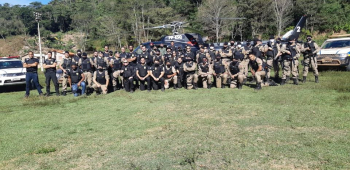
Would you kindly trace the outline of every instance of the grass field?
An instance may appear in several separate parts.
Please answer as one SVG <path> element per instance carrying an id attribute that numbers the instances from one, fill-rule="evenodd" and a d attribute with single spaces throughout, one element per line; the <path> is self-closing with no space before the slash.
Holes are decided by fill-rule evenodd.
<path id="1" fill-rule="evenodd" d="M 223 89 L 175 90 L 144 92 L 137 91 L 132 94 L 120 91 L 103 96 L 92 96 L 75 98 L 71 95 L 64 97 L 39 98 L 36 91 L 32 91 L 29 99 L 23 99 L 24 92 L 0 93 L 0 169 L 350 169 L 350 72 L 321 72 L 319 85 L 314 83 L 312 74 L 309 75 L 307 83 L 296 86 L 290 84 L 276 87 L 263 87 L 263 90 L 257 92 L 245 85 L 242 90 Z M 40 84 L 44 85 L 42 76 Z"/>

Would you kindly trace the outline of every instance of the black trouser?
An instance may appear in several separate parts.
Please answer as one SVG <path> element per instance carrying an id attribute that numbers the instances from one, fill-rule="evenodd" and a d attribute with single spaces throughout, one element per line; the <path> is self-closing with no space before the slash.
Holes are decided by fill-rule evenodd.
<path id="1" fill-rule="evenodd" d="M 138 79 L 140 83 L 140 89 L 141 91 L 146 90 L 145 85 L 146 81 L 147 83 L 147 90 L 151 90 L 151 79 L 149 75 L 145 80 L 142 80 Z"/>
<path id="2" fill-rule="evenodd" d="M 185 87 L 185 81 L 184 80 L 186 79 L 185 74 L 180 74 L 182 75 L 178 75 L 177 82 L 177 84 L 179 88 Z"/>
<path id="3" fill-rule="evenodd" d="M 47 94 L 50 94 L 50 81 L 51 79 L 55 87 L 56 94 L 60 93 L 59 92 L 59 86 L 58 81 L 56 75 L 56 73 L 54 72 L 47 72 L 45 73 L 46 81 L 46 90 Z"/>
<path id="4" fill-rule="evenodd" d="M 162 77 L 157 81 L 156 82 L 153 78 L 152 81 L 152 85 L 154 90 L 158 90 L 159 88 L 159 82 L 160 84 L 162 89 L 164 89 L 164 80 L 166 80 Z"/>
<path id="5" fill-rule="evenodd" d="M 124 87 L 127 92 L 129 92 L 134 89 L 134 87 L 133 82 L 134 78 L 129 79 L 129 77 L 124 77 L 124 82 L 123 80 L 124 84 Z"/>

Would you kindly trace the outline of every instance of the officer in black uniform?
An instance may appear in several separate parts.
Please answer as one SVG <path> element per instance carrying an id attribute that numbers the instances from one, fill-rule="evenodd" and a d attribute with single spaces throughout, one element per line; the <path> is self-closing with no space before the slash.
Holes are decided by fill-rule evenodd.
<path id="1" fill-rule="evenodd" d="M 96 59 L 98 56 L 98 52 L 96 51 L 95 50 L 92 58 L 91 56 L 92 65 L 93 63 L 92 68 L 92 72 L 95 72 L 96 70 L 94 63 L 95 63 Z"/>
<path id="2" fill-rule="evenodd" d="M 72 58 L 74 62 L 78 65 L 79 61 L 82 56 L 82 54 L 81 50 L 77 50 L 77 54 L 72 57 L 74 58 Z"/>
<path id="3" fill-rule="evenodd" d="M 67 91 L 68 75 L 68 73 L 71 69 L 71 65 L 74 63 L 71 57 L 70 56 L 68 51 L 65 51 L 65 58 L 64 58 L 62 63 L 60 65 L 60 69 L 63 71 L 64 75 L 63 73 L 62 89 L 62 95 L 65 96 Z"/>
<path id="4" fill-rule="evenodd" d="M 174 43 L 174 41 L 171 41 L 171 43 L 169 47 L 170 47 L 172 51 L 176 51 L 177 49 Z"/>
<path id="5" fill-rule="evenodd" d="M 103 57 L 107 57 L 105 58 L 109 57 L 109 46 L 107 45 L 105 45 L 104 48 L 105 51 L 103 53 Z"/>
<path id="6" fill-rule="evenodd" d="M 112 81 L 113 91 L 119 90 L 120 89 L 122 85 L 120 84 L 123 84 L 119 82 L 119 78 L 123 83 L 123 78 L 121 73 L 122 67 L 122 60 L 125 60 L 125 58 L 121 58 L 119 52 L 117 51 L 115 51 L 115 57 L 111 60 L 109 64 L 112 69 Z"/>
<path id="7" fill-rule="evenodd" d="M 26 89 L 25 98 L 28 98 L 30 93 L 31 80 L 32 82 L 32 79 L 34 83 L 40 96 L 42 96 L 43 95 L 41 89 L 40 85 L 39 84 L 37 72 L 37 66 L 39 62 L 39 60 L 35 58 L 34 59 L 34 54 L 31 50 L 28 54 L 29 54 L 29 58 L 25 59 L 24 64 L 23 62 L 23 67 L 26 68 Z"/>
<path id="8" fill-rule="evenodd" d="M 210 57 L 210 61 L 209 64 L 212 64 L 215 60 L 215 56 L 217 52 L 215 49 L 213 42 L 212 44 L 211 42 L 208 53 Z"/>
<path id="9" fill-rule="evenodd" d="M 186 53 L 184 54 L 185 58 L 188 57 L 190 57 L 192 61 L 196 61 L 195 56 L 191 50 L 191 48 L 192 47 L 188 46 L 186 48 Z M 185 62 L 187 61 L 182 61 Z"/>
<path id="10" fill-rule="evenodd" d="M 58 81 L 56 75 L 56 66 L 57 64 L 56 59 L 52 58 L 52 53 L 50 50 L 47 54 L 48 58 L 44 61 L 43 67 L 45 68 L 46 86 L 46 96 L 49 96 L 50 94 L 50 81 L 51 79 L 55 88 L 56 96 L 59 96 L 59 88 Z"/>
<path id="11" fill-rule="evenodd" d="M 105 70 L 107 70 L 108 66 L 108 60 L 105 56 L 104 58 L 104 54 L 103 52 L 99 52 L 98 56 L 95 60 L 95 68 L 98 68 L 100 66 Z M 109 56 L 109 53 L 108 54 Z"/>
<path id="12" fill-rule="evenodd" d="M 178 77 L 177 81 L 178 79 L 178 84 L 177 82 L 178 88 L 181 88 L 186 85 L 184 84 L 187 83 L 183 80 L 186 80 L 186 76 L 184 71 L 184 67 L 183 65 L 184 63 L 182 62 L 183 60 L 180 56 L 177 60 L 177 62 L 175 62 L 175 68 L 177 72 Z"/>
<path id="13" fill-rule="evenodd" d="M 135 75 L 135 71 L 134 67 L 131 66 L 127 60 L 124 60 L 123 62 L 122 71 L 123 77 L 124 87 L 127 92 L 133 93 L 134 91 L 134 87 L 133 80 Z"/>
<path id="14" fill-rule="evenodd" d="M 136 70 L 136 75 L 140 83 L 140 90 L 143 91 L 146 89 L 145 86 L 146 81 L 147 83 L 147 90 L 150 91 L 151 89 L 151 79 L 148 72 L 149 67 L 147 66 L 145 62 L 145 58 L 141 58 L 140 61 L 141 63 L 137 65 Z"/>
<path id="15" fill-rule="evenodd" d="M 75 97 L 79 96 L 78 89 L 79 91 L 79 87 L 82 87 L 81 94 L 82 95 L 86 94 L 85 93 L 85 91 L 86 85 L 84 81 L 85 77 L 82 70 L 78 68 L 76 63 L 72 63 L 71 67 L 72 69 L 67 73 L 68 77 L 68 79 L 70 86 Z"/>
<path id="16" fill-rule="evenodd" d="M 225 65 L 222 60 L 220 54 L 217 54 L 216 57 L 216 59 L 213 65 L 213 69 L 214 71 L 213 75 L 215 79 L 216 83 L 216 87 L 219 88 L 225 88 L 225 84 L 227 81 L 227 77 L 228 77 L 226 72 Z"/>
<path id="17" fill-rule="evenodd" d="M 149 68 L 150 67 L 153 65 L 153 58 L 147 51 L 145 46 L 143 46 L 142 49 L 142 51 L 138 58 L 145 58 L 146 62 L 146 64 Z"/>
<path id="18" fill-rule="evenodd" d="M 125 47 L 121 47 L 120 56 L 120 58 L 129 58 L 128 55 L 130 55 L 126 52 Z M 131 62 L 130 60 L 129 62 Z"/>
<path id="19" fill-rule="evenodd" d="M 164 57 L 160 55 L 160 51 L 158 50 L 156 50 L 152 52 L 156 55 L 153 55 L 153 64 L 155 60 L 158 60 L 160 65 L 163 66 L 164 66 L 165 62 L 164 64 Z"/>
<path id="20" fill-rule="evenodd" d="M 81 58 L 80 59 L 78 64 L 80 68 L 83 72 L 85 78 L 84 82 L 88 82 L 87 91 L 88 94 L 92 93 L 93 89 L 92 88 L 92 81 L 93 83 L 92 76 L 92 69 L 93 63 L 92 59 L 87 57 L 87 53 L 84 52 Z"/>
<path id="21" fill-rule="evenodd" d="M 156 59 L 153 67 L 152 65 L 149 69 L 149 73 L 152 78 L 152 85 L 154 90 L 158 90 L 159 88 L 159 82 L 161 86 L 161 88 L 162 92 L 163 91 L 165 90 L 164 85 L 164 77 L 163 79 L 164 71 L 164 67 L 160 65 L 158 58 L 157 61 Z"/>
<path id="22" fill-rule="evenodd" d="M 128 49 L 130 51 L 126 53 L 128 54 L 127 57 L 129 62 L 134 68 L 139 62 L 138 54 L 136 52 L 135 53 L 133 47 L 131 44 Z"/>
<path id="23" fill-rule="evenodd" d="M 164 58 L 165 62 L 169 61 L 171 59 L 173 52 L 172 52 L 170 47 L 167 47 L 166 50 L 166 54 L 164 54 Z"/>

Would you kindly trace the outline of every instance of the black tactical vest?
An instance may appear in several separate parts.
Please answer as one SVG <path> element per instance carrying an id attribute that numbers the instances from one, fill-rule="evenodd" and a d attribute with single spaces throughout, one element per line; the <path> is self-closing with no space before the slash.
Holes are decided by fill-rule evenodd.
<path id="1" fill-rule="evenodd" d="M 244 54 L 242 53 L 242 49 L 238 50 L 237 49 L 234 53 L 234 58 L 241 61 L 244 59 Z"/>
<path id="2" fill-rule="evenodd" d="M 225 72 L 225 66 L 222 62 L 222 60 L 218 61 L 215 61 L 213 66 L 214 68 L 215 73 L 217 74 L 221 74 Z"/>
<path id="3" fill-rule="evenodd" d="M 49 59 L 46 59 L 44 63 L 47 65 L 53 65 L 54 64 L 56 60 L 53 58 Z M 51 68 L 47 68 L 46 71 L 47 72 L 56 72 L 56 67 L 49 67 Z"/>
<path id="4" fill-rule="evenodd" d="M 105 71 L 102 72 L 98 71 L 96 73 L 96 80 L 99 84 L 103 85 L 107 84 L 106 83 Z"/>
<path id="5" fill-rule="evenodd" d="M 120 58 L 114 58 L 113 61 L 114 59 L 113 64 L 113 70 L 118 71 L 116 70 L 121 70 L 122 65 L 121 60 Z"/>
<path id="6" fill-rule="evenodd" d="M 84 58 L 84 57 L 80 59 L 82 60 L 81 67 L 84 72 L 89 71 L 91 71 L 91 63 L 89 58 Z"/>
<path id="7" fill-rule="evenodd" d="M 162 70 L 162 66 L 154 67 L 156 66 L 152 67 L 152 74 L 156 77 L 158 78 L 161 74 Z"/>
<path id="8" fill-rule="evenodd" d="M 165 68 L 165 72 L 164 74 L 165 78 L 166 76 L 174 74 L 172 70 L 173 67 L 172 66 L 168 68 L 167 66 L 163 67 Z"/>
<path id="9" fill-rule="evenodd" d="M 64 59 L 62 66 L 64 69 L 71 69 L 72 61 L 72 59 L 70 58 L 66 59 L 68 58 Z"/>
<path id="10" fill-rule="evenodd" d="M 235 62 L 237 63 L 231 62 L 229 66 L 230 73 L 233 75 L 234 75 L 240 72 L 239 66 L 240 62 Z"/>
<path id="11" fill-rule="evenodd" d="M 138 66 L 139 76 L 141 77 L 145 77 L 147 75 L 148 67 L 146 64 L 144 65 L 139 64 Z"/>
<path id="12" fill-rule="evenodd" d="M 73 70 L 73 68 L 70 72 L 70 75 L 72 83 L 77 83 L 81 80 L 82 76 L 81 78 L 81 71 L 79 69 Z"/>
<path id="13" fill-rule="evenodd" d="M 206 57 L 205 53 L 201 53 L 200 51 L 198 59 L 198 64 L 199 64 L 203 62 L 203 58 L 207 58 Z"/>
<path id="14" fill-rule="evenodd" d="M 100 66 L 105 69 L 107 66 L 103 56 L 102 58 L 98 57 L 96 58 L 97 68 Z"/>
<path id="15" fill-rule="evenodd" d="M 132 66 L 128 65 L 129 66 L 124 67 L 126 66 L 123 67 L 124 73 L 123 71 L 123 76 L 124 78 L 128 78 L 132 76 L 133 76 L 133 70 L 134 72 L 133 68 L 134 69 Z"/>
<path id="16" fill-rule="evenodd" d="M 201 71 L 205 73 L 209 72 L 209 65 L 207 64 L 203 65 L 203 63 L 199 65 L 201 69 Z"/>

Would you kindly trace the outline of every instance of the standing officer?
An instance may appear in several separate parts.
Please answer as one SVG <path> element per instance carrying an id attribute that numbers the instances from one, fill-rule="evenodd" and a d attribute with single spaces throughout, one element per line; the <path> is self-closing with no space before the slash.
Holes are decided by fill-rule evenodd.
<path id="1" fill-rule="evenodd" d="M 262 79 L 265 77 L 266 73 L 263 66 L 263 60 L 255 56 L 255 54 L 251 53 L 249 55 L 249 59 L 250 59 L 249 63 L 251 70 L 251 72 L 256 81 L 257 86 L 256 87 L 255 89 L 258 90 L 262 89 L 261 88 Z"/>
<path id="2" fill-rule="evenodd" d="M 282 55 L 281 57 L 282 53 L 280 52 L 281 46 L 281 39 L 279 38 L 277 38 L 276 45 L 277 49 L 278 53 L 277 51 L 275 58 L 274 56 L 273 65 L 275 76 L 275 81 L 278 81 L 279 79 L 279 75 L 280 65 L 282 65 Z"/>
<path id="3" fill-rule="evenodd" d="M 141 58 L 140 60 L 140 64 L 137 65 L 136 70 L 136 75 L 140 83 L 140 90 L 143 91 L 146 89 L 145 86 L 146 81 L 147 83 L 147 90 L 150 91 L 151 89 L 151 81 L 150 76 L 148 70 L 149 72 L 149 67 L 147 66 L 145 62 L 145 58 Z"/>
<path id="4" fill-rule="evenodd" d="M 105 52 L 104 50 L 103 57 L 107 57 L 105 58 L 109 57 L 109 47 L 110 46 L 106 45 L 104 47 Z"/>
<path id="5" fill-rule="evenodd" d="M 266 75 L 267 83 L 269 83 L 270 76 L 271 74 L 271 70 L 274 64 L 274 59 L 277 55 L 279 52 L 280 48 L 275 41 L 274 37 L 275 36 L 271 35 L 268 42 L 267 43 L 264 48 L 267 50 L 266 53 L 266 63 L 268 67 Z"/>
<path id="6" fill-rule="evenodd" d="M 226 66 L 228 65 L 231 60 L 231 58 L 233 54 L 232 55 L 232 51 L 228 46 L 228 42 L 225 42 L 223 47 L 220 51 L 220 53 L 219 51 L 221 58 L 222 56 L 222 63 Z"/>
<path id="7" fill-rule="evenodd" d="M 33 82 L 35 85 L 40 96 L 44 95 L 43 94 L 41 90 L 41 88 L 39 84 L 37 72 L 37 66 L 39 62 L 39 60 L 35 58 L 34 59 L 34 55 L 32 51 L 31 51 L 27 54 L 29 54 L 29 58 L 26 58 L 23 64 L 23 67 L 26 68 L 26 89 L 25 98 L 29 98 L 31 82 L 33 79 Z"/>
<path id="8" fill-rule="evenodd" d="M 283 56 L 282 55 L 283 61 L 283 73 L 281 85 L 283 85 L 287 82 L 288 82 L 291 71 L 292 71 L 294 85 L 298 85 L 298 58 L 300 51 L 299 47 L 295 44 L 295 40 L 294 36 L 292 36 L 289 38 L 289 42 L 287 45 L 283 45 L 281 48 L 281 52 Z"/>
<path id="9" fill-rule="evenodd" d="M 121 47 L 121 51 L 119 55 L 120 55 L 120 58 L 129 58 L 129 62 L 131 62 L 135 59 L 131 59 L 127 56 L 130 54 L 126 53 L 125 48 L 126 47 Z"/>
<path id="10" fill-rule="evenodd" d="M 94 72 L 98 69 L 96 69 L 94 64 L 98 56 L 98 52 L 96 51 L 95 50 L 92 58 L 91 56 L 92 66 L 92 72 Z"/>
<path id="11" fill-rule="evenodd" d="M 82 71 L 79 69 L 78 68 L 76 63 L 72 63 L 71 67 L 72 69 L 68 71 L 67 76 L 68 74 L 68 81 L 72 90 L 73 93 L 76 98 L 79 94 L 78 93 L 79 87 L 82 87 L 81 94 L 82 96 L 83 94 L 84 96 L 85 92 L 86 85 L 84 81 L 85 77 Z"/>
<path id="12" fill-rule="evenodd" d="M 160 51 L 156 50 L 153 51 L 154 54 L 152 58 L 153 58 L 153 64 L 155 60 L 158 60 L 161 66 L 164 66 L 165 62 L 164 64 L 164 57 L 160 55 Z"/>
<path id="13" fill-rule="evenodd" d="M 87 93 L 93 92 L 92 91 L 92 80 L 93 82 L 92 77 L 92 69 L 93 63 L 91 58 L 88 58 L 86 53 L 84 52 L 82 56 L 82 59 L 81 57 L 78 64 L 81 69 L 83 72 L 85 78 L 84 82 L 87 82 L 88 84 L 87 88 Z"/>
<path id="14" fill-rule="evenodd" d="M 169 89 L 170 85 L 170 82 L 173 82 L 173 88 L 176 89 L 177 89 L 177 85 L 178 81 L 177 78 L 178 80 L 177 73 L 175 67 L 176 66 L 172 66 L 170 61 L 167 61 L 165 67 L 164 72 L 164 76 L 165 80 L 164 85 L 165 89 Z"/>
<path id="15" fill-rule="evenodd" d="M 239 60 L 239 62 L 242 62 L 246 54 L 246 52 L 244 48 L 244 46 L 243 48 L 240 42 L 237 42 L 237 46 L 236 46 L 233 54 L 233 58 L 235 58 Z"/>
<path id="16" fill-rule="evenodd" d="M 107 57 L 104 57 L 104 54 L 106 53 L 100 52 L 99 52 L 98 56 L 95 61 L 94 66 L 95 64 L 95 68 L 98 68 L 100 66 L 103 68 L 101 69 L 107 70 L 108 65 L 108 61 Z M 108 54 L 109 56 L 109 51 Z M 106 47 L 108 47 L 107 45 Z"/>
<path id="17" fill-rule="evenodd" d="M 135 75 L 135 71 L 134 67 L 132 67 L 126 59 L 125 61 L 124 59 L 123 64 L 122 70 L 123 76 L 124 87 L 126 91 L 132 93 L 134 92 L 134 88 L 133 81 Z"/>
<path id="18" fill-rule="evenodd" d="M 191 58 L 194 62 L 195 60 L 195 56 L 191 50 L 191 48 L 192 47 L 188 46 L 186 48 L 186 53 L 183 55 L 186 57 L 190 57 L 190 60 Z"/>
<path id="19" fill-rule="evenodd" d="M 183 68 L 186 75 L 186 79 L 187 87 L 188 90 L 192 89 L 192 88 L 196 90 L 198 88 L 197 85 L 198 79 L 198 75 L 196 73 L 196 65 L 198 65 L 194 62 L 193 61 L 191 57 L 187 56 L 185 59 L 186 63 L 184 63 Z"/>
<path id="20" fill-rule="evenodd" d="M 77 50 L 77 54 L 72 57 L 73 62 L 74 62 L 78 65 L 80 59 L 82 55 L 81 50 Z"/>
<path id="21" fill-rule="evenodd" d="M 166 53 L 163 55 L 164 57 L 165 62 L 171 59 L 173 52 L 172 52 L 170 47 L 167 47 L 166 49 Z"/>
<path id="22" fill-rule="evenodd" d="M 215 61 L 215 57 L 217 53 L 217 52 L 214 47 L 214 44 L 212 43 L 211 42 L 208 53 L 210 57 L 210 61 L 209 64 L 211 64 Z"/>
<path id="23" fill-rule="evenodd" d="M 252 49 L 252 53 L 257 57 L 263 60 L 263 54 L 265 50 L 264 46 L 262 45 L 262 41 L 259 39 L 255 38 L 254 41 L 253 47 L 254 46 Z"/>
<path id="24" fill-rule="evenodd" d="M 225 88 L 225 85 L 227 81 L 228 76 L 226 71 L 226 67 L 221 58 L 220 54 L 217 54 L 216 56 L 216 60 L 214 61 L 213 68 L 214 72 L 213 75 L 215 79 L 216 83 L 216 88 Z"/>
<path id="25" fill-rule="evenodd" d="M 165 48 L 163 43 L 161 43 L 159 48 L 158 48 L 162 56 L 166 53 L 166 48 Z"/>
<path id="26" fill-rule="evenodd" d="M 50 81 L 51 79 L 55 88 L 56 96 L 59 96 L 59 86 L 58 81 L 56 75 L 56 67 L 57 63 L 55 59 L 53 58 L 52 57 L 52 53 L 50 50 L 47 54 L 48 58 L 44 61 L 43 67 L 45 68 L 46 86 L 46 96 L 49 96 L 50 94 Z"/>
<path id="27" fill-rule="evenodd" d="M 203 88 L 207 89 L 211 89 L 212 83 L 212 79 L 213 71 L 211 66 L 208 62 L 207 58 L 203 58 L 203 62 L 199 64 L 198 65 L 198 75 L 199 79 L 201 79 L 203 83 Z"/>
<path id="28" fill-rule="evenodd" d="M 119 90 L 123 83 L 123 76 L 121 75 L 122 65 L 122 59 L 126 59 L 125 58 L 121 58 L 119 53 L 116 50 L 115 55 L 116 56 L 112 59 L 111 59 L 109 64 L 112 69 L 112 73 L 113 79 L 112 78 L 113 91 Z M 119 81 L 120 78 L 121 84 Z"/>
<path id="29" fill-rule="evenodd" d="M 103 69 L 102 66 L 99 66 L 97 70 L 97 71 L 94 72 L 94 78 L 93 80 L 94 84 L 93 88 L 95 89 L 96 93 L 96 94 L 100 94 L 102 91 L 102 94 L 107 94 L 108 90 L 109 78 L 108 71 Z"/>
<path id="30" fill-rule="evenodd" d="M 64 75 L 63 73 L 62 89 L 62 95 L 65 96 L 67 91 L 68 75 L 68 73 L 71 69 L 71 65 L 75 62 L 73 62 L 71 57 L 70 56 L 68 51 L 65 51 L 65 59 L 64 57 L 63 62 L 61 62 L 60 66 L 59 66 L 61 70 L 63 70 Z"/>
<path id="31" fill-rule="evenodd" d="M 209 54 L 205 52 L 204 51 L 204 47 L 201 47 L 199 52 L 197 53 L 196 58 L 197 63 L 199 64 L 203 62 L 203 58 L 207 58 L 207 62 L 208 60 L 210 64 L 211 60 L 211 59 Z"/>
<path id="32" fill-rule="evenodd" d="M 152 85 L 154 90 L 158 90 L 159 88 L 159 82 L 161 86 L 161 88 L 162 91 L 166 90 L 164 88 L 164 77 L 163 79 L 164 71 L 164 67 L 160 65 L 159 61 L 157 58 L 154 62 L 154 66 L 151 66 L 149 70 L 149 74 L 152 78 Z"/>
<path id="33" fill-rule="evenodd" d="M 175 62 L 175 67 L 178 77 L 178 83 L 177 81 L 178 88 L 182 88 L 182 86 L 185 86 L 185 82 L 184 81 L 186 77 L 185 75 L 184 68 L 184 64 L 181 57 L 180 56 L 177 60 L 177 62 Z"/>
<path id="34" fill-rule="evenodd" d="M 141 58 L 145 58 L 146 62 L 146 64 L 149 68 L 150 67 L 153 65 L 153 60 L 152 56 L 148 53 L 145 46 L 144 46 L 140 49 L 142 49 L 142 51 L 138 58 L 140 59 Z"/>
<path id="35" fill-rule="evenodd" d="M 176 47 L 173 40 L 172 42 L 171 40 L 171 43 L 169 47 L 170 47 L 172 51 L 176 51 Z"/>
<path id="36" fill-rule="evenodd" d="M 234 88 L 238 87 L 238 89 L 242 89 L 242 85 L 245 77 L 244 74 L 243 65 L 241 63 L 241 57 L 237 57 L 236 54 L 232 61 L 229 65 L 228 70 L 230 82 L 230 88 Z"/>
<path id="37" fill-rule="evenodd" d="M 319 73 L 318 75 L 317 63 L 316 54 L 321 50 L 315 41 L 312 41 L 312 37 L 311 35 L 307 35 L 307 41 L 303 46 L 302 51 L 304 54 L 304 60 L 303 79 L 303 83 L 307 82 L 306 81 L 306 78 L 309 70 L 310 64 L 312 67 L 315 78 L 315 82 L 317 83 L 319 82 L 318 77 Z"/>

